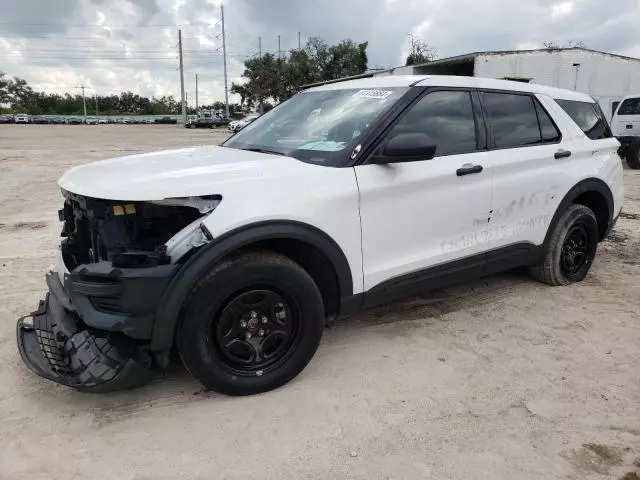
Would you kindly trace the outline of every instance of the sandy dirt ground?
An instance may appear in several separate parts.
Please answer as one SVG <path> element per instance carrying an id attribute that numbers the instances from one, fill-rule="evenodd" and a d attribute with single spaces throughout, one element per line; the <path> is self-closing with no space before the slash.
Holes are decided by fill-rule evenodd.
<path id="1" fill-rule="evenodd" d="M 33 309 L 45 291 L 44 270 L 53 262 L 60 229 L 56 214 L 62 203 L 56 180 L 70 166 L 104 158 L 172 147 L 220 142 L 225 132 L 191 131 L 173 126 L 2 126 L 0 137 L 0 478 L 9 480 L 68 479 L 344 479 L 616 479 L 640 469 L 640 172 L 625 170 L 627 193 L 623 216 L 609 240 L 602 244 L 587 281 L 568 288 L 552 288 L 530 281 L 521 271 L 500 275 L 387 306 L 338 323 L 326 333 L 316 356 L 301 376 L 277 391 L 246 398 L 231 398 L 204 391 L 179 365 L 173 365 L 165 378 L 137 390 L 106 395 L 83 394 L 36 377 L 23 366 L 15 345 L 15 318 Z"/>

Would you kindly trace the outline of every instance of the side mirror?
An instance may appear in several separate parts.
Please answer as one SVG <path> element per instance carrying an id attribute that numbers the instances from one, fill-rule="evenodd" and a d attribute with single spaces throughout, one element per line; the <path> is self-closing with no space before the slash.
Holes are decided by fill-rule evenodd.
<path id="1" fill-rule="evenodd" d="M 371 163 L 382 164 L 408 162 L 428 160 L 433 159 L 435 155 L 437 147 L 434 141 L 427 134 L 421 133 L 406 133 L 399 134 L 391 138 L 382 149 L 382 154 L 373 157 Z"/>

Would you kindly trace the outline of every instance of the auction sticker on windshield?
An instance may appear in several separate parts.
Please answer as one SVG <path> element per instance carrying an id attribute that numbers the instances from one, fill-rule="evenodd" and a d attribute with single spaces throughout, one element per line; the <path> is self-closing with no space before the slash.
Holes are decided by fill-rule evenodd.
<path id="1" fill-rule="evenodd" d="M 381 100 L 386 98 L 394 92 L 391 91 L 375 89 L 364 89 L 360 90 L 353 95 L 353 97 L 358 98 L 364 98 L 377 99 Z"/>
<path id="2" fill-rule="evenodd" d="M 326 140 L 324 141 L 317 141 L 308 143 L 303 145 L 298 148 L 308 150 L 322 151 L 333 152 L 342 150 L 345 146 L 345 142 L 341 142 L 331 141 Z"/>

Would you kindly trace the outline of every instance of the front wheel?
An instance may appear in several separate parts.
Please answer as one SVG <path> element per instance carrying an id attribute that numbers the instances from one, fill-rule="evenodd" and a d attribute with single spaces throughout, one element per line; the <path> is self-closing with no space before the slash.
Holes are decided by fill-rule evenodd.
<path id="1" fill-rule="evenodd" d="M 545 248 L 544 255 L 539 263 L 529 268 L 530 277 L 553 286 L 567 285 L 582 281 L 588 273 L 596 253 L 599 235 L 597 221 L 593 211 L 582 205 L 573 204 L 563 214 L 556 225 Z"/>
<path id="2" fill-rule="evenodd" d="M 286 257 L 270 252 L 261 252 L 242 255 L 219 264 L 197 284 L 188 303 L 178 331 L 178 350 L 187 369 L 207 388 L 227 395 L 248 395 L 272 390 L 288 382 L 301 372 L 312 358 L 320 342 L 324 326 L 324 316 L 322 299 L 316 284 L 304 269 Z"/>

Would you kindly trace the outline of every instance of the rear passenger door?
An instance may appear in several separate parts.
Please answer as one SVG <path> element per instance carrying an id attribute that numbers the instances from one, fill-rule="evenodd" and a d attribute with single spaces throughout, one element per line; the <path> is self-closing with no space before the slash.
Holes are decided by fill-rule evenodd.
<path id="1" fill-rule="evenodd" d="M 555 209 L 554 204 L 565 188 L 558 174 L 563 168 L 561 162 L 569 158 L 570 153 L 561 148 L 561 133 L 549 114 L 538 99 L 533 94 L 492 91 L 482 91 L 480 95 L 488 128 L 489 154 L 488 166 L 492 174 L 494 187 L 491 212 L 487 219 L 489 246 L 488 261 L 490 266 L 497 261 L 520 258 L 531 247 L 542 243 Z"/>

